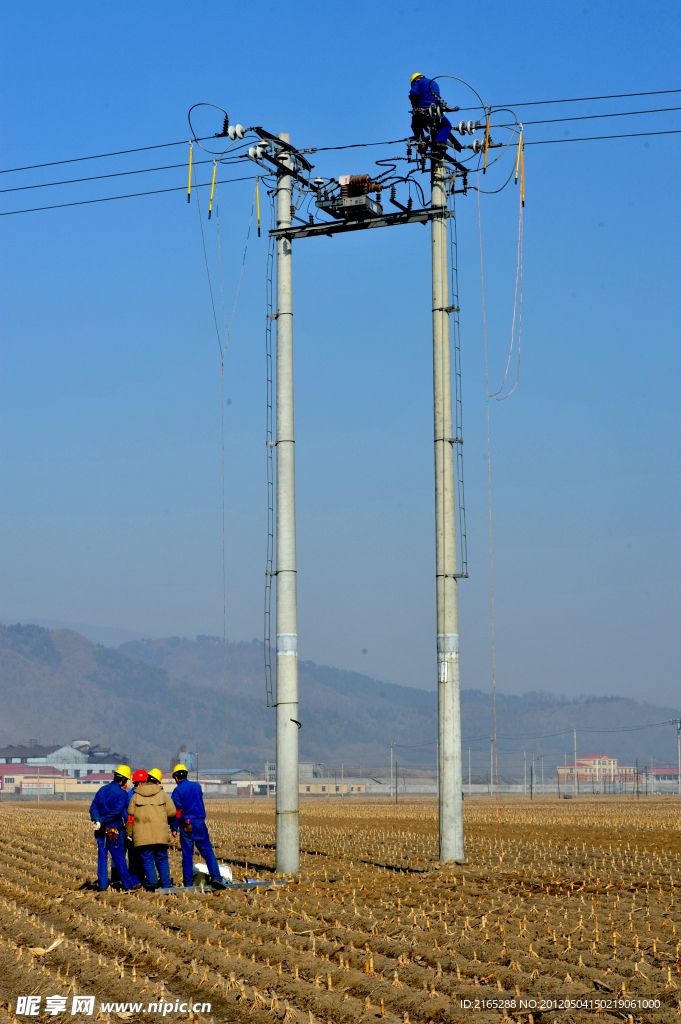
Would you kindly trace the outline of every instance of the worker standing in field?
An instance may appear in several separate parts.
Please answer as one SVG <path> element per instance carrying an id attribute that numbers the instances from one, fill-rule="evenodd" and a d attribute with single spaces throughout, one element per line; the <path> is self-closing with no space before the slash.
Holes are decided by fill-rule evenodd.
<path id="1" fill-rule="evenodd" d="M 205 809 L 201 784 L 188 780 L 188 768 L 183 764 L 177 764 L 173 770 L 173 777 L 177 785 L 171 796 L 176 810 L 175 826 L 170 829 L 176 834 L 179 827 L 182 856 L 183 882 L 185 887 L 191 887 L 193 883 L 193 860 L 194 844 L 205 859 L 210 878 L 210 884 L 216 889 L 225 889 L 226 885 L 221 878 L 219 866 L 216 859 L 205 822 Z"/>
<path id="2" fill-rule="evenodd" d="M 90 815 L 95 827 L 95 836 L 98 847 L 98 884 L 101 892 L 109 888 L 108 857 L 110 853 L 124 890 L 129 891 L 141 888 L 140 884 L 130 876 L 126 863 L 125 850 L 125 828 L 128 797 L 126 790 L 127 783 L 131 778 L 131 769 L 126 765 L 120 765 L 114 772 L 112 782 L 98 790 L 90 806 Z"/>
<path id="3" fill-rule="evenodd" d="M 127 811 L 126 835 L 133 841 L 135 850 L 141 861 L 148 890 L 159 886 L 165 889 L 172 887 L 170 875 L 168 855 L 168 846 L 170 841 L 169 828 L 170 823 L 175 821 L 176 809 L 173 802 L 156 777 L 150 773 L 145 773 L 145 780 L 134 791 L 129 803 Z"/>
<path id="4" fill-rule="evenodd" d="M 144 868 L 140 857 L 131 838 L 126 835 L 126 844 L 128 860 L 128 867 L 131 877 L 136 879 L 139 883 L 144 883 L 145 875 Z M 147 770 L 135 770 L 132 776 L 133 790 L 130 794 L 130 800 L 132 800 L 134 793 L 141 784 L 147 781 L 148 777 Z M 158 883 L 158 879 L 154 868 L 154 872 L 153 883 L 155 887 Z"/>

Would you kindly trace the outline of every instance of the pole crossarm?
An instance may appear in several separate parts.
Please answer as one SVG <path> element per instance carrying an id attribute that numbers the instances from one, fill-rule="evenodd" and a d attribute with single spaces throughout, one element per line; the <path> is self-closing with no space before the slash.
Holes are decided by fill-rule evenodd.
<path id="1" fill-rule="evenodd" d="M 382 216 L 353 221 L 316 223 L 306 226 L 274 229 L 270 231 L 270 236 L 277 238 L 284 237 L 292 240 L 355 231 L 370 228 L 388 227 L 414 223 L 421 223 L 425 225 L 428 221 L 438 218 L 450 218 L 454 212 L 444 208 L 418 210 L 405 213 L 386 214 Z"/>

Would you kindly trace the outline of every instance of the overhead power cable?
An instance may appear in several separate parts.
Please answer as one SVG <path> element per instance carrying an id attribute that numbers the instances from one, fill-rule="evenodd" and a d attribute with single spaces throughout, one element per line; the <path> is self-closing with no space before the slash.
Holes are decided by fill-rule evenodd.
<path id="1" fill-rule="evenodd" d="M 506 104 L 499 104 L 494 106 L 502 107 L 501 106 L 514 108 L 520 106 L 538 105 L 579 102 L 611 99 L 628 98 L 679 93 L 681 89 L 672 89 L 644 92 L 640 92 L 625 94 L 616 94 L 552 100 L 534 101 L 528 101 L 520 103 Z"/>
<path id="2" fill-rule="evenodd" d="M 669 90 L 663 90 L 622 94 L 616 94 L 551 100 L 533 101 L 527 101 L 519 103 L 492 104 L 492 110 L 497 110 L 524 106 L 541 105 L 545 105 L 603 100 L 649 96 L 675 94 L 681 92 L 681 89 L 673 89 Z M 479 107 L 459 108 L 462 110 L 477 110 Z"/>
<path id="3" fill-rule="evenodd" d="M 116 156 L 187 144 L 188 140 L 184 139 L 175 142 L 135 148 L 81 157 L 4 169 L 0 169 L 0 174 L 16 172 L 96 159 L 106 158 Z M 522 103 L 506 104 L 494 104 L 492 109 L 499 109 L 509 107 L 566 103 L 660 95 L 667 95 L 680 93 L 681 89 L 654 91 L 563 99 L 536 101 L 527 101 Z M 320 147 L 304 150 L 300 152 L 318 152 L 381 145 L 395 144 L 406 140 L 402 139 L 381 143 L 366 143 L 332 147 Z M 204 141 L 215 136 L 205 136 L 195 141 Z M 479 108 L 460 108 L 465 111 Z"/>
<path id="4" fill-rule="evenodd" d="M 107 174 L 86 177 L 78 179 L 69 179 L 60 181 L 43 183 L 10 188 L 6 189 L 0 189 L 0 193 L 7 193 L 17 191 L 26 190 L 85 182 L 138 174 L 182 168 L 186 167 L 186 162 L 179 164 L 161 166 L 128 171 L 114 172 Z M 192 161 L 194 165 L 209 163 L 214 162 L 210 159 L 205 160 Z M 228 166 L 235 165 L 238 161 L 221 162 L 221 166 Z"/>
<path id="5" fill-rule="evenodd" d="M 4 216 L 91 204 L 116 200 L 184 190 L 185 186 L 181 186 L 174 188 L 151 190 L 146 192 L 129 194 L 60 204 L 56 204 L 40 207 L 0 212 L 0 216 Z M 674 134 L 681 134 L 681 129 L 631 133 L 601 136 L 581 137 L 528 141 L 524 141 L 525 146 L 562 143 L 568 142 L 605 140 L 623 138 L 638 138 Z M 256 175 L 250 175 L 242 178 L 232 179 L 223 179 L 215 184 L 219 184 L 252 179 Z M 357 144 L 361 145 L 373 145 L 371 144 Z M 352 148 L 350 147 L 336 147 L 340 148 Z M 197 187 L 208 187 L 203 185 Z"/>
<path id="6" fill-rule="evenodd" d="M 35 165 L 29 165 L 22 167 L 9 168 L 0 170 L 0 173 L 9 173 L 60 165 L 69 163 L 78 162 L 140 152 L 161 148 L 166 148 L 179 145 L 187 145 L 188 141 L 186 138 L 177 142 L 141 147 L 125 150 L 87 156 L 43 163 Z M 209 137 L 203 139 L 195 141 L 201 141 Z"/>
<path id="7" fill-rule="evenodd" d="M 30 212 L 63 208 L 111 201 L 136 197 L 167 193 L 175 191 L 186 191 L 186 185 L 176 187 L 154 190 L 146 192 L 129 194 L 67 203 L 27 209 L 0 212 L 0 216 L 6 216 Z M 254 180 L 255 174 L 233 179 L 224 179 L 216 182 L 216 184 L 222 184 L 250 180 Z M 194 186 L 198 188 L 208 187 L 210 183 L 207 183 Z"/>
<path id="8" fill-rule="evenodd" d="M 585 115 L 563 118 L 546 119 L 531 121 L 523 121 L 524 128 L 530 125 L 556 123 L 589 119 L 595 119 L 637 115 L 642 114 L 651 114 L 661 112 L 673 112 L 681 110 L 681 107 L 669 107 L 644 110 L 619 112 L 600 114 Z M 491 125 L 491 127 L 501 127 L 512 128 L 516 126 L 510 124 Z"/>
<path id="9" fill-rule="evenodd" d="M 633 138 L 671 134 L 677 134 L 681 133 L 681 128 L 674 130 L 670 130 L 651 132 L 633 133 L 603 136 L 583 137 L 567 138 L 548 140 L 543 140 L 525 141 L 523 144 L 527 146 L 532 145 L 547 144 L 582 141 L 589 141 L 613 139 L 624 138 Z"/>

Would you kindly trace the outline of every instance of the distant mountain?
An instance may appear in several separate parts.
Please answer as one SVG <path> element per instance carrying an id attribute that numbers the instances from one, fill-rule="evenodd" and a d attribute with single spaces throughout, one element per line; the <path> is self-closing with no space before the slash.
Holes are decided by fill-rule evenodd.
<path id="1" fill-rule="evenodd" d="M 134 640 L 117 649 L 98 646 L 73 630 L 48 630 L 36 625 L 0 626 L 0 744 L 23 743 L 33 736 L 48 744 L 84 736 L 126 753 L 136 763 L 154 763 L 165 769 L 181 744 L 199 751 L 203 768 L 225 764 L 225 714 L 222 643 L 218 638 Z M 437 716 L 437 693 L 385 683 L 354 672 L 300 662 L 300 755 L 303 760 L 321 761 L 329 765 L 386 765 L 391 741 L 398 744 L 396 755 L 402 765 L 434 765 Z M 657 763 L 676 760 L 675 730 L 670 727 L 638 732 L 638 727 L 679 717 L 679 711 L 615 697 L 568 700 L 537 693 L 520 696 L 497 695 L 497 720 L 501 771 L 518 770 L 517 751 L 544 752 L 547 769 L 572 750 L 572 734 L 554 738 L 544 734 L 579 728 L 579 754 L 604 750 L 629 763 L 653 750 Z M 275 752 L 275 711 L 265 707 L 262 643 L 228 643 L 226 660 L 230 765 L 260 768 Z M 492 695 L 464 689 L 462 696 L 463 745 L 484 752 L 493 724 Z"/>

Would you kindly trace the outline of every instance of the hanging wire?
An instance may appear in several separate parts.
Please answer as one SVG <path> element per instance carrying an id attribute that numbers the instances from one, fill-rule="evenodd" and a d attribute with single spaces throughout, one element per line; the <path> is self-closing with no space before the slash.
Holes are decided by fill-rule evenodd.
<path id="1" fill-rule="evenodd" d="M 267 537 L 264 610 L 264 663 L 267 707 L 274 706 L 271 642 L 271 614 L 273 569 L 274 561 L 274 456 L 273 382 L 272 326 L 275 319 L 274 308 L 274 271 L 276 248 L 276 238 L 269 236 L 266 269 L 266 318 L 265 341 L 266 376 L 266 461 L 267 483 Z M 275 227 L 274 197 L 270 191 L 271 228 Z"/>
<path id="2" fill-rule="evenodd" d="M 504 854 L 500 828 L 498 780 L 497 714 L 494 603 L 492 524 L 491 467 L 489 381 L 484 283 L 479 174 L 479 169 L 477 173 L 478 189 L 477 200 L 478 210 L 481 284 L 483 328 L 486 394 L 487 457 L 488 479 L 488 522 L 489 544 L 491 640 L 492 668 L 493 715 L 493 738 L 495 765 L 495 794 L 498 837 L 500 848 L 500 864 L 503 859 Z"/>
<path id="3" fill-rule="evenodd" d="M 221 376 L 221 468 L 222 524 L 222 573 L 223 605 L 223 684 L 224 699 L 226 771 L 229 766 L 229 714 L 227 668 L 226 592 L 226 484 L 225 461 L 225 410 L 224 363 L 238 301 L 248 249 L 255 205 L 255 192 L 253 197 L 244 250 L 231 318 L 228 324 L 225 310 L 221 252 L 219 206 L 219 192 L 215 190 L 216 221 L 218 240 L 218 252 L 219 284 L 225 328 L 225 340 L 223 345 L 220 337 L 211 276 L 200 204 L 200 193 L 195 165 L 193 171 L 197 199 L 197 208 L 212 311 L 220 354 Z M 211 194 L 211 206 L 215 187 L 215 166 Z"/>
<path id="4" fill-rule="evenodd" d="M 454 184 L 457 176 L 454 171 L 448 205 L 451 215 L 448 219 L 448 228 L 450 247 L 450 305 L 453 329 L 455 404 L 454 443 L 456 447 L 456 480 L 458 513 L 459 553 L 458 578 L 468 578 L 466 516 L 465 503 L 463 452 L 461 355 L 460 334 L 459 286 L 458 275 L 458 244 Z"/>

